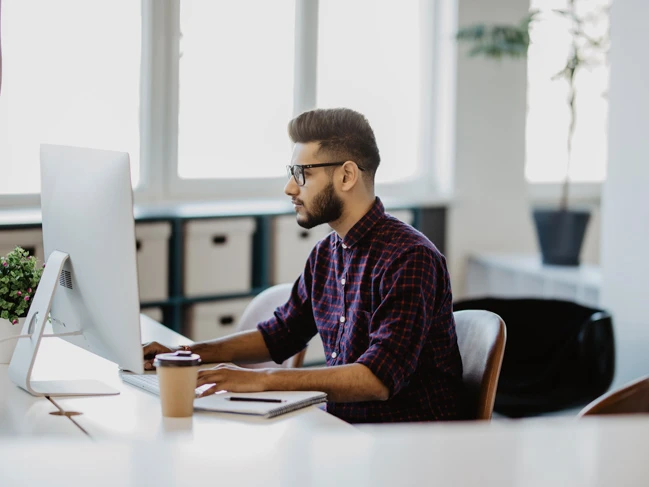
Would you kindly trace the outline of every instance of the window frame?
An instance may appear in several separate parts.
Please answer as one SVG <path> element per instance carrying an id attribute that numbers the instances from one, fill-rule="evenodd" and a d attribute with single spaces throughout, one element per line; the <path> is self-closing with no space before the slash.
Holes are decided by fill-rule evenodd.
<path id="1" fill-rule="evenodd" d="M 405 193 L 411 200 L 438 201 L 441 195 L 448 193 L 450 182 L 445 184 L 441 181 L 448 170 L 439 170 L 433 162 L 440 155 L 433 150 L 438 136 L 436 129 L 437 109 L 436 99 L 444 90 L 439 88 L 435 82 L 440 73 L 453 73 L 453 69 L 439 69 L 437 55 L 444 49 L 448 49 L 453 43 L 451 36 L 446 36 L 450 41 L 442 41 L 441 32 L 452 32 L 454 27 L 441 30 L 442 21 L 454 20 L 453 13 L 455 0 L 434 1 L 430 0 L 419 0 L 425 15 L 421 15 L 424 48 L 422 52 L 425 69 L 421 82 L 424 87 L 422 105 L 428 106 L 431 110 L 422 110 L 419 141 L 421 156 L 417 174 L 413 178 L 396 183 L 377 183 L 377 193 L 385 198 L 402 198 Z M 195 179 L 183 179 L 178 176 L 178 156 L 179 60 L 179 41 L 168 46 L 166 59 L 168 113 L 167 132 L 157 139 L 170 141 L 165 151 L 167 155 L 164 173 L 163 199 L 182 200 L 209 199 L 213 201 L 239 199 L 276 199 L 284 197 L 282 190 L 287 181 L 284 176 L 273 178 L 219 179 L 215 178 Z M 295 34 L 296 38 L 293 112 L 294 116 L 316 106 L 316 95 L 318 32 L 318 0 L 296 0 Z M 167 39 L 180 39 L 180 0 L 166 0 Z M 278 167 L 284 168 L 288 161 L 277 161 Z M 447 55 L 443 60 L 448 64 L 449 59 Z M 426 138 L 425 133 L 434 135 Z"/>
<path id="2" fill-rule="evenodd" d="M 180 0 L 142 0 L 142 25 L 140 83 L 140 182 L 134 189 L 134 201 L 139 204 L 153 204 L 162 202 L 282 199 L 287 177 L 246 179 L 209 179 L 183 180 L 178 175 L 178 140 Z M 423 203 L 447 202 L 451 196 L 454 127 L 455 73 L 455 42 L 453 36 L 457 23 L 456 0 L 418 0 L 422 9 L 420 19 L 423 36 L 422 105 L 419 140 L 419 164 L 417 174 L 410 179 L 394 183 L 378 183 L 376 193 L 385 199 L 407 199 L 412 202 Z M 296 38 L 293 105 L 295 115 L 316 106 L 316 79 L 318 32 L 318 0 L 296 0 L 295 34 Z M 20 194 L 16 195 L 0 195 L 0 208 L 40 207 L 40 194 Z M 288 161 L 276 161 L 282 171 Z"/>

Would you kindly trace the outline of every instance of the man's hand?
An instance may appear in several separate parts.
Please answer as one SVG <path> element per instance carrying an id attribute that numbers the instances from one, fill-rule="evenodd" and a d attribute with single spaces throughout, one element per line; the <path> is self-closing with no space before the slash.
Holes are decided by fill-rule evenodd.
<path id="1" fill-rule="evenodd" d="M 157 354 L 173 352 L 174 350 L 170 348 L 158 343 L 158 342 L 153 341 L 144 344 L 143 347 L 144 369 L 147 370 L 154 370 L 153 361 Z"/>
<path id="2" fill-rule="evenodd" d="M 267 373 L 265 369 L 256 369 L 254 370 L 242 368 L 231 364 L 220 364 L 212 368 L 200 370 L 198 374 L 197 387 L 208 384 L 214 385 L 201 393 L 199 397 L 202 397 L 213 394 L 218 391 L 225 390 L 231 392 L 261 392 L 267 390 L 266 385 L 266 381 Z"/>

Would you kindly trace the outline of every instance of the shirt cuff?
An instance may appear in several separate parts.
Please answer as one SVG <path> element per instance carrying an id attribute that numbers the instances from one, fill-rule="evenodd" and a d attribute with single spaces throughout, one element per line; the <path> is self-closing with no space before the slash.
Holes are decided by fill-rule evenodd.
<path id="1" fill-rule="evenodd" d="M 272 360 L 279 365 L 306 347 L 306 343 L 293 335 L 288 328 L 280 328 L 275 318 L 259 323 L 256 327 L 261 333 Z"/>
<path id="2" fill-rule="evenodd" d="M 404 372 L 397 359 L 387 350 L 378 345 L 374 345 L 369 348 L 356 362 L 369 368 L 372 373 L 388 388 L 390 398 L 397 394 L 403 386 L 404 380 Z"/>

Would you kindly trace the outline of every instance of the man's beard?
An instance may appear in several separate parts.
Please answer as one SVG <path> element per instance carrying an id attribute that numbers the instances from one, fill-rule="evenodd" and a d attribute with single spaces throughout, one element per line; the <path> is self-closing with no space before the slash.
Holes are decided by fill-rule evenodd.
<path id="1" fill-rule="evenodd" d="M 333 184 L 331 181 L 324 190 L 314 198 L 311 205 L 313 209 L 312 212 L 303 206 L 305 213 L 304 219 L 300 219 L 300 215 L 297 216 L 297 222 L 302 228 L 310 229 L 324 223 L 329 223 L 337 220 L 342 216 L 343 208 L 343 202 L 335 193 Z"/>

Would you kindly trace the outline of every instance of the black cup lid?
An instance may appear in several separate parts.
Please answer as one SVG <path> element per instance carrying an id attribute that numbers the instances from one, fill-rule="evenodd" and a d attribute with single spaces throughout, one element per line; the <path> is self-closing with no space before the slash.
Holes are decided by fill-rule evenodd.
<path id="1" fill-rule="evenodd" d="M 175 367 L 196 366 L 201 364 L 200 356 L 189 351 L 184 350 L 180 350 L 172 353 L 165 353 L 156 355 L 153 364 L 156 367 L 164 366 L 165 367 Z"/>

